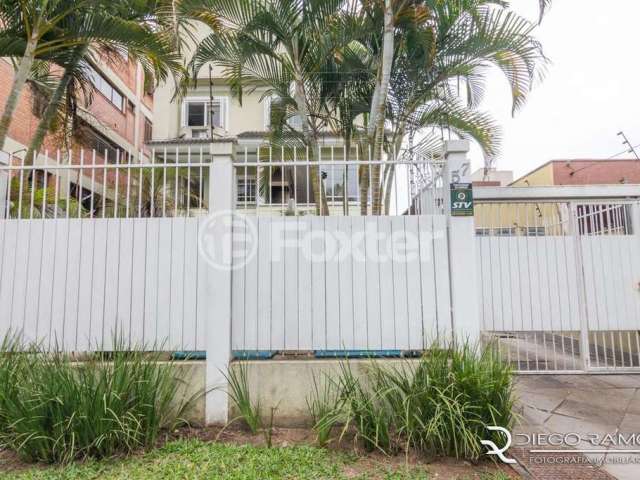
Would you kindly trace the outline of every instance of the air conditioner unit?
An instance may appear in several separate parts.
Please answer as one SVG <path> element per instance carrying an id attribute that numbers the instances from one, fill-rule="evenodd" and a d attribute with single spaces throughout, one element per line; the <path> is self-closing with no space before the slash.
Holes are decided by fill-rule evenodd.
<path id="1" fill-rule="evenodd" d="M 196 139 L 210 138 L 210 130 L 208 129 L 191 129 L 191 138 Z"/>

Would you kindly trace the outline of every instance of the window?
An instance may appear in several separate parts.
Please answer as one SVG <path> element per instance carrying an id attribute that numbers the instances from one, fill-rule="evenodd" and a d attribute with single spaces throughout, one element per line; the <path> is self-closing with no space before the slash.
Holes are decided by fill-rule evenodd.
<path id="1" fill-rule="evenodd" d="M 264 110 L 263 114 L 264 118 L 264 126 L 265 130 L 269 130 L 271 128 L 272 120 L 272 112 L 279 118 L 275 118 L 276 122 L 281 121 L 285 121 L 286 118 L 286 123 L 290 129 L 298 131 L 302 130 L 302 117 L 298 115 L 291 115 L 291 111 L 285 111 L 283 106 L 278 97 L 268 97 L 263 100 L 263 106 Z M 287 113 L 289 117 L 284 117 Z"/>
<path id="2" fill-rule="evenodd" d="M 92 67 L 89 67 L 89 76 L 95 88 L 115 106 L 122 111 L 124 107 L 124 98 L 122 94 L 112 86 L 106 78 Z"/>
<path id="3" fill-rule="evenodd" d="M 321 172 L 325 186 L 327 199 L 330 201 L 342 201 L 344 193 L 344 185 L 347 185 L 348 200 L 356 200 L 359 196 L 358 173 L 358 165 L 349 165 L 345 172 L 345 165 L 339 165 L 332 166 L 328 165 L 323 165 Z"/>
<path id="4" fill-rule="evenodd" d="M 515 234 L 515 228 L 511 227 L 501 227 L 499 228 L 495 228 L 494 231 L 494 235 L 497 236 L 514 236 Z"/>
<path id="5" fill-rule="evenodd" d="M 249 178 L 239 177 L 237 180 L 237 201 L 240 203 L 255 203 L 256 201 L 257 186 L 255 178 Z"/>
<path id="6" fill-rule="evenodd" d="M 585 204 L 583 205 L 577 205 L 577 215 L 579 231 L 581 235 L 594 234 L 604 234 L 629 235 L 633 234 L 632 227 L 630 204 Z"/>
<path id="7" fill-rule="evenodd" d="M 206 115 L 205 117 L 206 104 L 205 102 L 197 103 L 193 102 L 187 104 L 187 126 L 206 126 Z"/>
<path id="8" fill-rule="evenodd" d="M 476 236 L 490 236 L 491 234 L 491 229 L 489 228 L 476 228 Z"/>
<path id="9" fill-rule="evenodd" d="M 144 117 L 144 142 L 146 143 L 151 141 L 152 140 L 153 132 L 153 128 L 152 123 L 148 118 Z"/>
<path id="10" fill-rule="evenodd" d="M 545 236 L 545 227 L 543 226 L 536 226 L 534 227 L 526 227 L 526 235 L 529 236 Z"/>
<path id="11" fill-rule="evenodd" d="M 89 128 L 86 135 L 87 142 L 86 146 L 90 149 L 96 150 L 96 154 L 105 157 L 108 163 L 114 163 L 119 162 L 123 164 L 124 150 L 93 129 Z"/>
<path id="12" fill-rule="evenodd" d="M 212 125 L 216 127 L 226 128 L 226 98 L 220 97 L 214 97 L 213 102 L 206 98 L 189 98 L 184 101 L 183 105 L 182 124 L 186 127 L 203 127 Z"/>

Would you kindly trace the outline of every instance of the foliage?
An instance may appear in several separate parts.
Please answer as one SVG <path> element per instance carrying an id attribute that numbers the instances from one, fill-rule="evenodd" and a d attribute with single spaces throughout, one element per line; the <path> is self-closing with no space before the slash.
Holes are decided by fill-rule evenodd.
<path id="1" fill-rule="evenodd" d="M 240 362 L 230 367 L 228 373 L 224 374 L 228 384 L 228 388 L 227 392 L 232 402 L 235 406 L 239 414 L 237 418 L 231 420 L 230 424 L 238 420 L 242 420 L 251 433 L 255 434 L 259 433 L 263 435 L 267 447 L 271 447 L 272 442 L 274 419 L 278 406 L 272 406 L 269 410 L 269 415 L 266 419 L 259 402 L 254 402 L 251 397 L 248 381 L 248 364 L 244 362 Z"/>
<path id="2" fill-rule="evenodd" d="M 251 433 L 256 434 L 261 427 L 262 423 L 259 403 L 254 403 L 251 398 L 248 383 L 248 365 L 242 361 L 229 368 L 228 372 L 225 376 L 229 386 L 228 392 L 229 397 L 239 413 L 239 418 L 243 420 Z"/>
<path id="3" fill-rule="evenodd" d="M 81 362 L 74 361 L 68 354 L 46 351 L 38 344 L 23 345 L 19 337 L 9 337 L 4 341 L 0 368 L 0 447 L 15 451 L 23 460 L 53 463 L 67 463 L 75 459 L 110 457 L 117 453 L 128 453 L 140 448 L 154 446 L 162 429 L 171 428 L 181 421 L 180 417 L 193 399 L 180 398 L 181 384 L 171 363 L 161 362 L 159 354 L 147 353 L 144 348 L 129 347 L 121 340 L 114 341 L 113 352 L 96 354 Z"/>
<path id="4" fill-rule="evenodd" d="M 512 372 L 510 366 L 503 362 L 490 347 L 481 350 L 466 343 L 460 345 L 452 344 L 445 348 L 434 345 L 416 366 L 408 363 L 395 367 L 384 366 L 374 361 L 368 366 L 364 377 L 355 376 L 350 365 L 343 364 L 338 377 L 331 385 L 332 392 L 320 398 L 335 398 L 332 404 L 323 404 L 321 409 L 315 406 L 312 413 L 318 418 L 318 412 L 326 412 L 327 418 L 344 420 L 343 433 L 353 426 L 357 437 L 367 450 L 377 449 L 388 454 L 415 449 L 428 456 L 442 455 L 478 461 L 483 451 L 480 440 L 497 437 L 485 428 L 491 424 L 510 428 L 512 421 Z M 325 433 L 326 424 L 316 420 L 315 429 L 319 437 Z"/>
<path id="5" fill-rule="evenodd" d="M 356 143 L 365 151 L 372 148 L 374 159 L 383 159 L 382 148 L 390 155 L 410 140 L 406 155 L 430 155 L 441 152 L 443 139 L 452 135 L 477 140 L 489 163 L 499 152 L 501 133 L 492 118 L 478 109 L 485 87 L 486 70 L 491 67 L 501 70 L 511 88 L 513 111 L 520 109 L 534 84 L 542 75 L 546 62 L 541 46 L 532 34 L 536 26 L 515 13 L 508 2 L 488 0 L 448 1 L 432 0 L 388 1 L 340 0 L 311 1 L 285 0 L 209 0 L 207 7 L 223 20 L 220 29 L 203 40 L 196 48 L 190 65 L 194 76 L 211 61 L 221 67 L 234 95 L 242 102 L 244 93 L 263 88 L 262 98 L 271 100 L 271 141 L 276 144 L 299 145 L 310 148 L 310 159 L 318 160 L 316 148 L 321 132 L 331 131 L 343 137 L 348 147 Z M 389 208 L 394 167 L 359 168 L 361 211 L 366 215 L 368 190 L 372 189 L 372 212 L 378 215 Z M 327 213 L 320 199 L 324 194 L 316 188 L 315 169 L 310 170 L 318 213 Z M 550 0 L 541 0 L 541 13 L 550 5 Z"/>
<path id="6" fill-rule="evenodd" d="M 22 178 L 18 175 L 11 179 L 9 187 L 9 201 L 10 203 L 9 214 L 11 218 L 21 218 L 25 219 L 36 218 L 67 218 L 87 217 L 89 213 L 74 196 L 60 194 L 60 188 L 59 181 L 57 187 L 38 188 L 34 186 L 33 182 L 26 178 Z"/>
<path id="7" fill-rule="evenodd" d="M 320 379 L 315 376 L 312 377 L 313 389 L 311 393 L 306 399 L 307 406 L 312 422 L 312 427 L 316 434 L 316 440 L 320 446 L 325 446 L 329 441 L 333 428 L 343 420 L 344 416 L 342 410 L 342 401 L 338 398 L 334 382 L 326 375 Z"/>

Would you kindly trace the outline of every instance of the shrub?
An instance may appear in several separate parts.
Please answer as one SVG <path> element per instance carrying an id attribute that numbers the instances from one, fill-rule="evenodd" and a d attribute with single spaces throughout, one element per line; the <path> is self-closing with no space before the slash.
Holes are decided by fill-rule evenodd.
<path id="1" fill-rule="evenodd" d="M 320 381 L 314 376 L 312 377 L 313 389 L 310 395 L 306 398 L 307 406 L 312 422 L 312 427 L 316 434 L 316 439 L 319 446 L 323 446 L 328 443 L 333 429 L 343 418 L 342 409 L 342 405 L 337 392 L 336 384 L 326 374 Z"/>
<path id="2" fill-rule="evenodd" d="M 415 448 L 429 455 L 445 455 L 477 461 L 483 451 L 480 440 L 492 438 L 497 434 L 486 429 L 490 424 L 508 428 L 512 423 L 512 369 L 496 355 L 493 348 L 480 349 L 465 343 L 442 348 L 434 345 L 415 367 L 407 363 L 398 368 L 385 367 L 372 361 L 363 379 L 356 378 L 347 364 L 342 366 L 338 382 L 340 395 L 333 408 L 340 409 L 346 419 L 344 429 L 354 426 L 357 436 L 368 450 L 376 448 L 386 453 L 392 453 L 399 449 Z"/>
<path id="3" fill-rule="evenodd" d="M 102 458 L 154 445 L 162 429 L 175 427 L 185 409 L 193 399 L 178 398 L 181 385 L 171 362 L 160 362 L 159 354 L 148 354 L 141 348 L 125 349 L 122 341 L 115 342 L 113 352 L 95 354 L 82 362 L 75 361 L 67 354 L 46 352 L 36 345 L 24 346 L 15 337 L 4 340 L 0 366 L 0 447 L 15 450 L 24 460 L 54 463 L 64 463 L 85 457 Z"/>
<path id="4" fill-rule="evenodd" d="M 241 419 L 252 434 L 262 433 L 267 447 L 271 448 L 275 413 L 278 409 L 278 405 L 270 407 L 268 421 L 264 418 L 259 402 L 254 403 L 251 397 L 248 382 L 248 365 L 243 362 L 238 362 L 235 367 L 230 367 L 228 373 L 223 372 L 228 384 L 227 394 L 238 412 L 238 417 L 231 420 L 229 424 Z"/>

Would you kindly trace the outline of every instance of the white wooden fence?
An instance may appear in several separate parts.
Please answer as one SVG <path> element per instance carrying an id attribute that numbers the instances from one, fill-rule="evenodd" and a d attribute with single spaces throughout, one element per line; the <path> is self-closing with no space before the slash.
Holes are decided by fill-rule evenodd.
<path id="1" fill-rule="evenodd" d="M 322 351 L 331 350 L 402 351 L 421 350 L 434 341 L 447 339 L 451 332 L 451 304 L 446 216 L 442 215 L 442 203 L 423 206 L 432 214 L 421 214 L 422 205 L 412 203 L 417 190 L 441 188 L 428 183 L 429 161 L 398 158 L 394 164 L 367 159 L 355 148 L 350 157 L 344 149 L 324 148 L 319 162 L 309 161 L 306 150 L 263 147 L 237 149 L 230 175 L 215 177 L 210 168 L 214 155 L 210 151 L 168 147 L 139 155 L 143 163 L 134 163 L 131 155 L 108 156 L 108 152 L 75 152 L 64 158 L 59 152 L 46 164 L 28 165 L 16 158 L 0 169 L 0 333 L 21 332 L 27 341 L 40 341 L 45 347 L 77 352 L 111 348 L 115 333 L 134 344 L 171 351 L 207 351 L 207 332 L 218 313 L 213 297 L 227 277 L 213 273 L 211 259 L 202 254 L 203 231 L 210 227 L 208 215 L 225 211 L 224 198 L 215 206 L 215 197 L 233 185 L 231 207 L 248 228 L 232 230 L 233 264 L 229 266 L 231 293 L 231 346 L 236 351 Z M 378 168 L 388 190 L 383 215 L 361 216 L 362 203 L 370 214 L 372 207 L 372 172 Z M 311 172 L 313 168 L 328 205 L 328 215 L 316 216 Z M 370 189 L 363 202 L 359 177 L 366 170 Z M 255 250 L 245 248 L 253 241 Z"/>
<path id="2" fill-rule="evenodd" d="M 329 217 L 245 217 L 250 226 L 235 233 L 235 242 L 247 254 L 234 258 L 239 267 L 232 272 L 232 315 L 233 349 L 240 350 L 298 351 L 304 350 L 421 350 L 438 339 L 449 334 L 451 327 L 446 228 L 445 216 L 429 216 Z M 250 248 L 249 243 L 255 243 L 255 249 Z"/>

